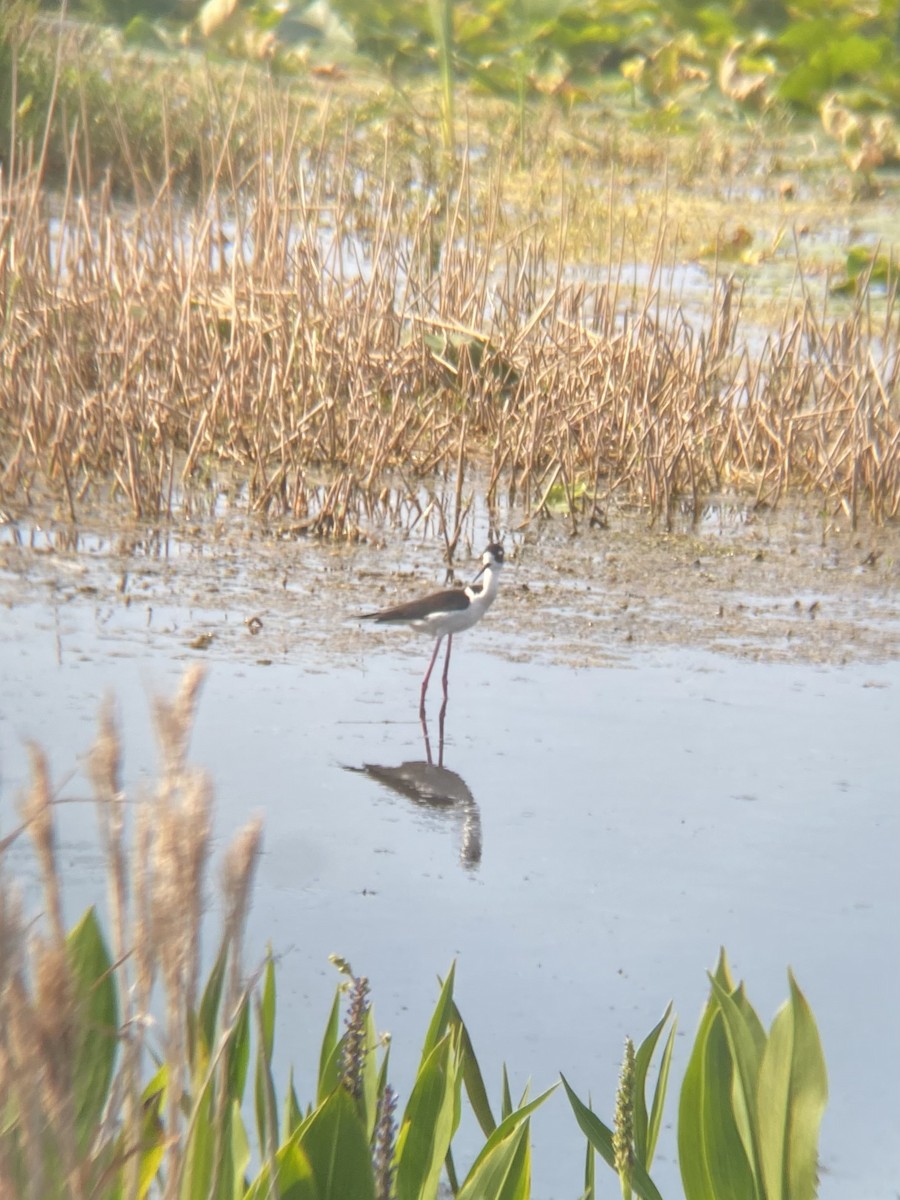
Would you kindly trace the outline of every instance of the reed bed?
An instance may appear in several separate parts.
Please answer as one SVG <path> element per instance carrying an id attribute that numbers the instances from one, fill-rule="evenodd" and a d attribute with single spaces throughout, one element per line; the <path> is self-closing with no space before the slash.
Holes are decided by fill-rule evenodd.
<path id="1" fill-rule="evenodd" d="M 658 521 L 725 491 L 770 506 L 793 490 L 817 494 L 831 508 L 884 521 L 900 513 L 900 364 L 895 278 L 875 305 L 864 279 L 853 303 L 837 318 L 811 293 L 800 268 L 768 331 L 743 316 L 741 283 L 712 269 L 707 298 L 688 308 L 670 282 L 679 267 L 666 221 L 661 217 L 650 264 L 627 261 L 616 186 L 576 173 L 577 198 L 562 182 L 553 201 L 535 195 L 525 207 L 492 156 L 463 155 L 461 168 L 437 177 L 399 149 L 386 125 L 378 151 L 348 122 L 342 136 L 317 139 L 263 88 L 255 99 L 254 154 L 247 160 L 246 104 L 236 138 L 237 103 L 207 138 L 199 195 L 188 194 L 169 171 L 152 194 L 136 172 L 132 200 L 118 200 L 109 177 L 99 185 L 84 124 L 74 123 L 66 144 L 66 182 L 60 191 L 46 188 L 40 155 L 21 155 L 0 178 L 0 499 L 8 509 L 50 492 L 74 522 L 87 496 L 110 494 L 143 519 L 176 512 L 185 492 L 227 466 L 241 479 L 248 507 L 313 535 L 347 538 L 388 513 L 397 489 L 410 496 L 438 473 L 453 481 L 457 525 L 471 489 L 516 501 L 532 516 L 550 508 L 566 511 L 575 531 L 616 499 L 641 504 Z M 570 217 L 575 198 L 580 212 L 594 204 L 604 212 L 588 242 Z M 639 293 L 628 281 L 641 264 L 650 272 Z"/>
<path id="2" fill-rule="evenodd" d="M 186 757 L 203 673 L 191 668 L 174 700 L 156 700 L 155 722 L 160 754 L 158 779 L 136 805 L 123 792 L 121 739 L 110 703 L 104 707 L 88 762 L 106 863 L 111 960 L 93 908 L 69 933 L 65 927 L 55 812 L 56 797 L 43 750 L 32 746 L 31 785 L 21 804 L 22 825 L 0 843 L 0 1072 L 6 1128 L 0 1142 L 0 1195 L 20 1197 L 146 1195 L 148 1162 L 167 1182 L 155 1195 L 176 1196 L 185 1167 L 192 1062 L 201 989 L 200 938 L 211 854 L 212 790 L 207 776 Z M 222 870 L 220 965 L 224 1032 L 256 980 L 244 981 L 240 960 L 248 903 L 262 835 L 261 820 L 253 819 L 224 854 Z M 10 844 L 25 833 L 30 840 L 40 873 L 43 914 L 29 919 L 3 859 Z M 216 1057 L 205 1066 L 211 1074 L 220 1066 Z"/>

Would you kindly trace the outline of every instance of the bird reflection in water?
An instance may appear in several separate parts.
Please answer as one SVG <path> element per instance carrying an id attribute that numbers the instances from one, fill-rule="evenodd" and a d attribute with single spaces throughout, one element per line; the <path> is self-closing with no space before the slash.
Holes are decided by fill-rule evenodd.
<path id="1" fill-rule="evenodd" d="M 482 833 L 479 807 L 468 786 L 459 774 L 443 766 L 445 702 L 440 715 L 438 751 L 438 762 L 434 763 L 426 717 L 421 716 L 426 760 L 405 762 L 395 767 L 367 763 L 359 767 L 345 767 L 350 771 L 367 775 L 392 791 L 435 813 L 446 814 L 448 819 L 455 819 L 461 822 L 460 862 L 468 869 L 477 869 L 482 857 Z"/>

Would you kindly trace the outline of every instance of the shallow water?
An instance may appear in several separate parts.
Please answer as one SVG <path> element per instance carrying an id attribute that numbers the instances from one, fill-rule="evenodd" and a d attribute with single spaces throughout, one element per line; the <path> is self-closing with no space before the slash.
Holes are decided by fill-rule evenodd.
<path id="1" fill-rule="evenodd" d="M 715 543 L 647 535 L 636 560 L 615 534 L 573 544 L 552 535 L 519 543 L 494 610 L 454 645 L 442 775 L 407 765 L 427 758 L 415 708 L 428 644 L 396 631 L 361 630 L 349 617 L 361 608 L 440 580 L 438 547 L 399 542 L 353 550 L 181 534 L 155 544 L 101 532 L 65 548 L 58 536 L 5 538 L 0 572 L 0 830 L 15 824 L 13 801 L 25 780 L 24 738 L 44 743 L 61 786 L 62 853 L 71 916 L 102 896 L 103 875 L 81 764 L 102 695 L 114 690 L 123 726 L 129 786 L 153 776 L 147 693 L 172 691 L 186 662 L 201 659 L 209 668 L 193 744 L 193 760 L 208 767 L 215 782 L 219 846 L 256 810 L 265 814 L 265 842 L 248 938 L 251 956 L 271 942 L 279 958 L 278 1058 L 295 1064 L 301 1097 L 310 1095 L 318 1042 L 337 977 L 326 956 L 337 951 L 371 979 L 378 1027 L 393 1032 L 393 1080 L 407 1088 L 443 972 L 457 959 L 457 998 L 496 1103 L 502 1062 L 509 1064 L 513 1092 L 550 1086 L 560 1072 L 610 1120 L 623 1039 L 644 1037 L 672 998 L 681 1021 L 666 1126 L 654 1178 L 666 1196 L 679 1193 L 673 1129 L 677 1086 L 721 944 L 766 1023 L 785 996 L 790 965 L 819 1022 L 829 1071 L 830 1099 L 822 1134 L 824 1200 L 853 1195 L 892 1200 L 899 1175 L 900 1062 L 897 853 L 900 825 L 897 802 L 900 665 L 895 566 L 860 569 L 869 543 L 748 538 L 747 530 L 726 529 Z M 584 1146 L 563 1096 L 555 1095 L 533 1119 L 535 1198 L 572 1197 L 581 1189 Z M 8 857 L 32 896 L 33 866 L 18 843 Z M 428 733 L 437 760 L 439 691 L 434 688 Z M 423 783 L 450 803 L 410 798 Z M 465 1127 L 458 1162 L 477 1143 Z"/>

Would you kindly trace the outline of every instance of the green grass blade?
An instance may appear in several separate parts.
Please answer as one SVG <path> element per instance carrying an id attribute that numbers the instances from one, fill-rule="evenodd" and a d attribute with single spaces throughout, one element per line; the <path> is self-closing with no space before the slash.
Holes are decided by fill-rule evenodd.
<path id="1" fill-rule="evenodd" d="M 581 1200 L 596 1200 L 595 1181 L 596 1166 L 595 1157 L 595 1151 L 590 1141 L 586 1139 L 585 1175 L 584 1176 L 584 1190 L 582 1194 Z"/>
<path id="2" fill-rule="evenodd" d="M 612 1141 L 612 1130 L 602 1122 L 596 1114 L 581 1101 L 571 1088 L 564 1076 L 560 1076 L 579 1126 L 585 1134 L 590 1144 L 601 1156 L 610 1168 L 615 1171 L 615 1158 Z M 633 1190 L 644 1200 L 662 1200 L 661 1195 L 641 1162 L 635 1162 L 631 1181 Z"/>
<path id="3" fill-rule="evenodd" d="M 482 1073 L 476 1057 L 470 1035 L 457 1007 L 454 1002 L 451 1019 L 453 1026 L 459 1030 L 460 1044 L 463 1062 L 463 1081 L 470 1104 L 485 1137 L 489 1137 L 496 1127 Z"/>
<path id="4" fill-rule="evenodd" d="M 513 1107 L 506 1064 L 504 1063 L 502 1069 L 501 1100 L 501 1122 L 507 1118 L 513 1111 Z"/>
<path id="5" fill-rule="evenodd" d="M 599 1153 L 608 1166 L 615 1170 L 615 1159 L 612 1140 L 612 1130 L 586 1105 L 582 1102 L 570 1086 L 565 1077 L 561 1074 L 561 1079 L 578 1124 L 587 1138 L 589 1145 Z"/>
<path id="6" fill-rule="evenodd" d="M 205 1075 L 214 1049 L 229 946 L 223 942 L 208 978 L 202 995 L 199 1010 L 199 1020 L 190 1023 L 197 1029 L 201 1039 L 201 1043 L 192 1047 L 192 1068 L 194 1080 L 202 1079 Z"/>
<path id="7" fill-rule="evenodd" d="M 455 963 L 453 963 L 444 982 L 425 1037 L 420 1063 L 421 1067 L 445 1035 L 451 1020 L 453 1009 L 453 990 L 455 975 Z"/>
<path id="8" fill-rule="evenodd" d="M 293 1067 L 290 1067 L 284 1105 L 283 1128 L 286 1139 L 292 1136 L 303 1120 L 303 1114 L 298 1101 L 293 1076 Z"/>
<path id="9" fill-rule="evenodd" d="M 510 1137 L 555 1090 L 558 1085 L 554 1085 L 533 1100 L 515 1110 L 498 1125 L 487 1141 L 475 1160 L 465 1181 L 464 1188 L 468 1186 L 473 1175 L 478 1169 L 483 1161 L 491 1155 L 498 1146 L 509 1141 Z"/>
<path id="10" fill-rule="evenodd" d="M 254 1010 L 256 1014 L 258 1031 L 254 1094 L 256 1119 L 260 1153 L 265 1156 L 273 1155 L 279 1144 L 278 1108 L 271 1062 L 273 1042 L 273 1025 L 267 1025 L 269 1018 L 267 1014 L 266 987 L 264 987 L 262 1000 L 255 1003 Z M 274 975 L 273 978 L 271 1004 L 268 1011 L 274 1018 Z"/>
<path id="11" fill-rule="evenodd" d="M 242 1116 L 240 1103 L 233 1099 L 228 1124 L 229 1141 L 225 1164 L 223 1165 L 222 1194 L 229 1200 L 233 1197 L 243 1195 L 246 1174 L 251 1158 L 250 1148 Z"/>
<path id="12" fill-rule="evenodd" d="M 645 1166 L 649 1169 L 654 1155 L 661 1127 L 676 1032 L 678 1022 L 673 1022 L 668 1034 L 661 1059 L 652 1101 L 647 1133 Z"/>
<path id="13" fill-rule="evenodd" d="M 367 1012 L 366 1021 L 364 1057 L 362 1076 L 363 1103 L 367 1136 L 371 1139 L 377 1119 L 379 1097 L 381 1093 L 379 1065 L 377 1052 L 379 1041 L 376 1028 L 373 1009 L 370 1004 Z"/>
<path id="14" fill-rule="evenodd" d="M 325 1029 L 320 1050 L 317 1086 L 317 1103 L 322 1103 L 333 1091 L 340 1079 L 340 1070 L 335 1068 L 339 1039 L 340 1017 L 340 1007 L 342 991 L 339 985 L 336 991 L 333 1003 Z"/>
<path id="15" fill-rule="evenodd" d="M 457 1200 L 527 1200 L 530 1194 L 530 1158 L 529 1123 L 526 1119 L 506 1135 L 494 1143 L 487 1154 L 482 1153 L 472 1168 L 457 1196 Z"/>
<path id="16" fill-rule="evenodd" d="M 650 1064 L 660 1036 L 672 1010 L 671 1001 L 661 1019 L 640 1045 L 635 1055 L 634 1092 L 634 1144 L 636 1157 L 648 1168 L 652 1160 L 655 1137 L 651 1141 L 650 1130 L 650 1122 L 646 1102 L 646 1080 Z M 657 1076 L 656 1094 L 659 1094 L 661 1076 Z M 663 1083 L 660 1105 L 664 1099 L 665 1087 Z"/>

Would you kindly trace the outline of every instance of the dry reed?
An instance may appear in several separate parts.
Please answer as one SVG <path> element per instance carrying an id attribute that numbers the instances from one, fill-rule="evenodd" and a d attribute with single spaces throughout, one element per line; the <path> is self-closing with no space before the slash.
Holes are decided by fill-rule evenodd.
<path id="1" fill-rule="evenodd" d="M 120 775 L 121 742 L 109 704 L 103 707 L 89 766 L 106 854 L 118 1028 L 104 1031 L 119 1042 L 103 1120 L 87 1144 L 79 1127 L 78 1103 L 83 1103 L 83 1081 L 78 1081 L 78 1041 L 90 1021 L 61 914 L 61 879 L 54 848 L 53 797 L 47 764 L 38 750 L 32 752 L 32 784 L 22 806 L 23 825 L 40 863 L 45 912 L 31 925 L 25 922 L 19 897 L 0 857 L 0 1084 L 6 1125 L 0 1143 L 0 1195 L 42 1200 L 51 1195 L 81 1196 L 100 1195 L 124 1167 L 134 1169 L 126 1194 L 139 1195 L 137 1172 L 149 1136 L 166 1149 L 160 1196 L 177 1196 L 186 1148 L 187 1112 L 180 1099 L 200 1086 L 190 1067 L 201 957 L 200 930 L 209 857 L 210 789 L 205 776 L 187 762 L 187 749 L 201 674 L 190 670 L 174 702 L 156 702 L 160 754 L 159 775 L 153 792 L 138 802 L 130 838 Z M 222 960 L 229 963 L 231 981 L 222 1021 L 231 1021 L 247 991 L 240 975 L 240 949 L 260 837 L 260 824 L 254 820 L 236 839 L 225 858 Z M 150 1115 L 158 1101 L 143 1092 L 161 1062 L 166 1074 L 165 1129 L 156 1135 Z M 226 1070 L 215 1055 L 208 1071 Z"/>
<path id="2" fill-rule="evenodd" d="M 640 503 L 662 521 L 684 503 L 698 512 L 709 494 L 731 491 L 772 506 L 791 488 L 821 495 L 826 505 L 885 521 L 900 512 L 900 356 L 894 279 L 877 310 L 865 285 L 844 316 L 828 320 L 800 274 L 770 335 L 743 325 L 741 287 L 721 274 L 712 279 L 704 312 L 688 315 L 664 284 L 670 264 L 669 227 L 661 220 L 647 284 L 639 297 L 625 285 L 624 238 L 614 236 L 615 188 L 609 187 L 607 245 L 584 247 L 567 211 L 606 194 L 580 174 L 557 222 L 537 227 L 513 214 L 500 172 L 464 164 L 455 182 L 435 186 L 384 134 L 380 160 L 349 125 L 342 139 L 314 139 L 264 87 L 255 95 L 254 155 L 246 166 L 246 96 L 221 112 L 206 154 L 201 197 L 190 203 L 168 177 L 146 201 L 118 203 L 109 181 L 91 188 L 91 143 L 77 127 L 67 141 L 66 186 L 54 194 L 45 189 L 40 166 L 21 154 L 13 176 L 1 176 L 0 294 L 6 298 L 0 342 L 0 501 L 9 507 L 49 489 L 73 521 L 91 492 L 122 498 L 139 518 L 174 513 L 186 491 L 225 468 L 234 468 L 252 510 L 288 521 L 294 530 L 329 537 L 354 537 L 363 522 L 386 516 L 391 484 L 414 496 L 419 481 L 440 473 L 455 479 L 453 512 L 439 515 L 451 555 L 476 477 L 491 502 L 508 493 L 533 513 L 562 499 L 574 526 L 613 496 Z M 578 281 L 569 268 L 587 256 L 605 264 Z M 135 194 L 147 193 L 146 181 L 135 174 Z"/>

